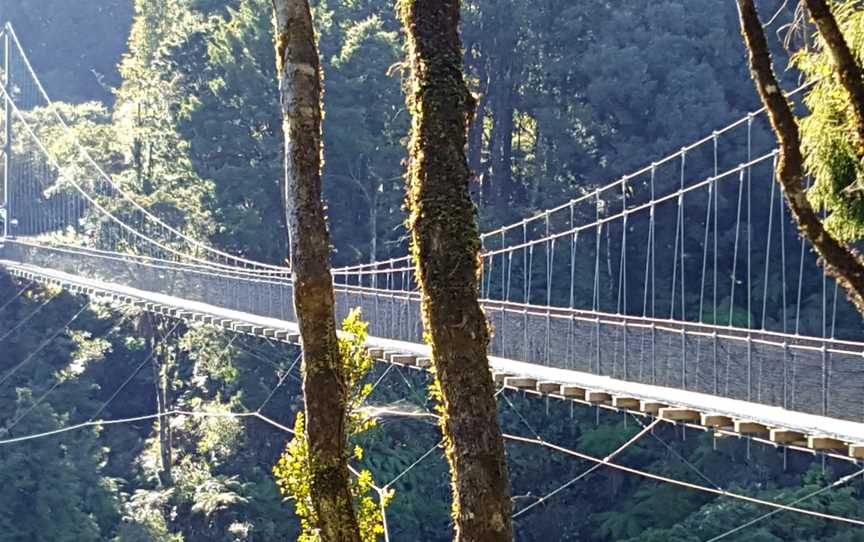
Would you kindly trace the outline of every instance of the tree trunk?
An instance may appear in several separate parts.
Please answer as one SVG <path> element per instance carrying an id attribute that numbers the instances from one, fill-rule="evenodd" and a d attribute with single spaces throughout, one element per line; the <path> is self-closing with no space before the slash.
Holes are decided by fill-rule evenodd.
<path id="1" fill-rule="evenodd" d="M 407 33 L 407 52 L 411 70 L 407 102 L 412 115 L 407 199 L 413 254 L 422 291 L 422 310 L 425 327 L 430 337 L 436 375 L 441 390 L 444 413 L 442 423 L 453 494 L 453 512 L 457 541 L 495 542 L 512 540 L 511 507 L 505 452 L 497 417 L 493 383 L 487 359 L 489 331 L 486 319 L 478 301 L 479 239 L 474 208 L 469 195 L 470 174 L 465 155 L 466 138 L 475 103 L 463 79 L 461 46 L 458 32 L 460 0 L 402 0 L 399 4 L 400 16 Z"/>
<path id="2" fill-rule="evenodd" d="M 501 5 L 493 21 L 496 27 L 492 33 L 486 53 L 489 70 L 488 98 L 492 120 L 489 149 L 490 154 L 487 173 L 488 178 L 487 202 L 495 207 L 504 208 L 512 201 L 522 202 L 525 195 L 520 186 L 513 181 L 512 166 L 515 102 L 516 95 L 515 80 L 518 76 L 517 57 L 513 52 L 518 48 L 519 26 L 514 17 L 515 9 L 510 1 Z M 517 188 L 520 193 L 514 193 Z"/>
<path id="3" fill-rule="evenodd" d="M 164 414 L 170 410 L 170 400 L 169 387 L 170 381 L 168 377 L 167 361 L 164 357 L 164 351 L 155 354 L 152 361 L 157 405 L 157 412 L 160 416 L 158 421 L 159 431 L 160 470 L 158 474 L 160 483 L 164 487 L 170 487 L 173 483 L 172 465 L 173 461 L 172 455 L 172 435 L 170 421 Z"/>
<path id="4" fill-rule="evenodd" d="M 770 121 L 779 141 L 780 151 L 777 169 L 777 180 L 781 185 L 791 213 L 799 225 L 800 233 L 810 242 L 821 257 L 826 270 L 847 291 L 849 299 L 864 316 L 864 259 L 834 238 L 828 233 L 807 199 L 804 182 L 803 157 L 800 150 L 800 137 L 797 121 L 775 77 L 766 38 L 753 0 L 737 0 L 743 36 L 749 52 L 751 75 L 769 115 Z"/>
<path id="5" fill-rule="evenodd" d="M 321 193 L 321 84 L 319 59 L 308 0 L 273 0 L 276 57 L 285 139 L 285 203 L 292 263 L 295 307 L 302 341 L 306 431 L 308 440 L 312 503 L 322 540 L 326 542 L 348 541 L 359 542 L 360 538 L 350 490 L 346 448 L 347 385 L 339 353 L 335 324 L 335 313 L 330 264 L 330 245 Z"/>
<path id="6" fill-rule="evenodd" d="M 490 137 L 490 152 L 488 176 L 489 177 L 488 204 L 502 208 L 507 205 L 512 186 L 512 141 L 514 125 L 513 86 L 510 72 L 511 67 L 505 65 L 497 68 L 506 71 L 493 76 L 493 82 L 490 88 L 490 97 L 493 109 L 492 126 Z"/>
<path id="7" fill-rule="evenodd" d="M 171 402 L 169 388 L 171 380 L 168 371 L 169 362 L 164 347 L 159 345 L 157 338 L 160 328 L 161 318 L 150 313 L 142 313 L 136 323 L 137 333 L 141 336 L 146 338 L 148 348 L 153 354 L 151 364 L 153 371 L 153 379 L 158 419 L 160 469 L 158 475 L 161 487 L 169 487 L 173 484 L 172 463 L 172 436 L 169 420 L 164 415 L 170 408 Z"/>
<path id="8" fill-rule="evenodd" d="M 377 261 L 378 251 L 378 206 L 379 192 L 376 186 L 372 191 L 369 201 L 370 205 L 370 253 L 369 260 L 371 264 Z"/>

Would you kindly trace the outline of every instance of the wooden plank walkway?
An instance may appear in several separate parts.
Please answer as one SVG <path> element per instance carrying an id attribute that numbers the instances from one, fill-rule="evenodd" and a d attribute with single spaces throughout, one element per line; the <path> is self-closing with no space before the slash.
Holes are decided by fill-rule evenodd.
<path id="1" fill-rule="evenodd" d="M 650 416 L 723 435 L 747 436 L 763 443 L 814 453 L 818 452 L 855 461 L 864 460 L 864 423 L 860 423 L 791 411 L 780 408 L 671 388 L 636 383 L 575 371 L 541 366 L 502 358 L 490 357 L 490 363 L 496 383 L 515 390 L 521 390 L 591 406 L 643 416 Z M 187 321 L 219 326 L 235 332 L 298 345 L 300 338 L 296 323 L 225 309 L 220 307 L 76 276 L 53 270 L 0 260 L 0 264 L 15 276 L 62 288 L 74 293 L 89 296 L 96 301 L 129 305 L 151 312 Z M 369 337 L 368 346 L 370 354 L 378 361 L 397 364 L 421 370 L 431 370 L 430 349 L 426 345 Z"/>

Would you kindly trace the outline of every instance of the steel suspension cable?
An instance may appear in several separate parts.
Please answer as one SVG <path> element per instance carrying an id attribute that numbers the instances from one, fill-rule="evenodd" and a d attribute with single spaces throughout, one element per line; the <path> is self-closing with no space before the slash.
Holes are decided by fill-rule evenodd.
<path id="1" fill-rule="evenodd" d="M 795 506 L 805 501 L 809 500 L 830 490 L 845 484 L 864 473 L 864 469 L 841 478 L 827 486 L 796 499 L 789 503 L 788 506 Z M 705 542 L 715 542 L 732 535 L 753 525 L 777 514 L 785 510 L 777 508 L 773 510 L 755 518 L 737 527 L 731 529 L 721 534 L 710 539 Z"/>
<path id="2" fill-rule="evenodd" d="M 14 333 L 34 317 L 41 312 L 42 309 L 46 306 L 55 298 L 60 294 L 56 292 L 44 301 L 33 311 L 15 325 L 1 336 L 0 337 L 0 342 L 2 342 Z"/>
<path id="3" fill-rule="evenodd" d="M 11 304 L 22 296 L 35 282 L 33 279 L 22 288 L 7 301 L 0 306 L 0 312 L 1 312 L 11 305 Z"/>
<path id="4" fill-rule="evenodd" d="M 537 506 L 544 503 L 554 496 L 581 480 L 600 468 L 603 465 L 598 463 L 589 468 L 574 478 L 563 484 L 554 490 L 540 497 L 534 502 L 530 504 L 513 514 L 512 518 L 515 519 L 523 515 Z M 610 461 L 641 439 L 644 435 L 652 431 L 661 420 L 657 418 L 647 425 L 639 432 L 626 442 L 604 458 L 603 461 Z"/>
<path id="5" fill-rule="evenodd" d="M 11 24 L 7 23 L 6 28 L 12 38 L 29 73 L 39 92 L 59 123 L 69 135 L 73 135 L 72 141 L 79 150 L 81 156 L 91 165 L 107 184 L 147 218 L 191 245 L 204 251 L 242 264 L 251 265 L 263 270 L 284 272 L 284 268 L 262 263 L 231 255 L 209 246 L 175 229 L 151 213 L 117 185 L 109 175 L 99 166 L 86 149 L 74 135 L 73 131 L 59 112 L 43 87 L 30 62 Z M 9 100 L 14 102 L 10 97 L 6 96 Z"/>
<path id="6" fill-rule="evenodd" d="M 67 181 L 96 209 L 123 229 L 134 235 L 150 245 L 155 246 L 167 252 L 189 260 L 207 267 L 232 272 L 238 272 L 237 268 L 216 263 L 198 258 L 179 251 L 136 230 L 121 220 L 94 199 L 70 176 Z M 38 137 L 35 132 L 8 94 L 5 88 L 0 85 L 0 91 L 6 99 L 10 101 L 11 108 L 30 137 L 54 169 L 59 172 L 63 170 Z M 276 268 L 279 276 L 284 275 L 287 270 L 283 268 Z M 241 272 L 249 271 L 245 269 Z"/>
<path id="7" fill-rule="evenodd" d="M 541 440 L 505 433 L 502 436 L 507 440 L 544 447 L 558 452 L 624 472 L 660 482 L 684 488 L 751 503 L 776 509 L 845 523 L 864 527 L 864 519 L 850 518 L 799 508 L 720 489 L 712 488 L 651 473 L 615 463 Z"/>
<path id="8" fill-rule="evenodd" d="M 68 328 L 88 307 L 86 304 L 70 318 L 66 322 L 63 326 L 57 329 L 21 362 L 15 366 L 0 379 L 0 387 L 19 370 L 38 355 L 42 350 L 50 344 L 62 333 L 68 330 Z"/>

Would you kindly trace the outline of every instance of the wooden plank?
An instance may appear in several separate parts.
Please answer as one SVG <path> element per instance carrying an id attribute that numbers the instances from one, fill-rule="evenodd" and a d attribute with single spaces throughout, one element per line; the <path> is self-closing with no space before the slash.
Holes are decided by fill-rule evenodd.
<path id="1" fill-rule="evenodd" d="M 629 409 L 634 410 L 639 409 L 641 402 L 639 399 L 632 397 L 620 396 L 616 396 L 612 398 L 612 405 L 617 408 L 624 409 Z"/>
<path id="2" fill-rule="evenodd" d="M 280 341 L 287 341 L 289 336 L 289 333 L 285 330 L 276 330 L 275 338 Z"/>
<path id="3" fill-rule="evenodd" d="M 403 365 L 415 365 L 417 358 L 417 356 L 410 354 L 398 354 L 391 356 L 390 362 Z"/>
<path id="4" fill-rule="evenodd" d="M 658 414 L 660 418 L 673 421 L 680 421 L 693 422 L 700 421 L 701 417 L 701 413 L 699 411 L 682 407 L 667 407 L 663 408 L 660 408 Z"/>
<path id="5" fill-rule="evenodd" d="M 565 397 L 584 400 L 585 398 L 586 392 L 585 388 L 573 385 L 567 384 L 562 384 L 559 393 Z"/>
<path id="6" fill-rule="evenodd" d="M 494 384 L 503 384 L 506 378 L 514 376 L 512 373 L 502 372 L 492 372 L 493 380 Z"/>
<path id="7" fill-rule="evenodd" d="M 707 427 L 719 428 L 724 427 L 728 427 L 733 425 L 733 419 L 730 417 L 725 415 L 709 413 L 701 413 L 700 424 Z"/>
<path id="8" fill-rule="evenodd" d="M 368 351 L 370 356 L 373 360 L 382 359 L 383 359 L 384 350 L 381 348 L 369 348 Z"/>
<path id="9" fill-rule="evenodd" d="M 765 424 L 751 420 L 735 419 L 733 425 L 733 430 L 736 432 L 746 434 L 769 434 L 769 429 Z"/>
<path id="10" fill-rule="evenodd" d="M 233 330 L 243 333 L 247 333 L 251 331 L 252 325 L 247 323 L 241 322 L 235 322 L 232 326 Z"/>
<path id="11" fill-rule="evenodd" d="M 560 391 L 561 385 L 560 383 L 552 381 L 539 381 L 537 384 L 537 391 L 547 394 L 550 393 L 557 393 Z"/>
<path id="12" fill-rule="evenodd" d="M 773 442 L 780 444 L 806 444 L 806 435 L 802 432 L 779 428 L 772 428 L 769 432 L 769 439 Z"/>
<path id="13" fill-rule="evenodd" d="M 661 409 L 663 408 L 667 408 L 668 404 L 652 400 L 641 400 L 639 409 L 644 412 L 653 416 L 658 416 Z"/>
<path id="14" fill-rule="evenodd" d="M 864 443 L 849 444 L 849 453 L 850 457 L 861 459 L 864 459 Z"/>
<path id="15" fill-rule="evenodd" d="M 597 390 L 587 390 L 585 396 L 585 400 L 590 403 L 595 404 L 610 402 L 612 398 L 608 392 Z"/>
<path id="16" fill-rule="evenodd" d="M 816 435 L 808 435 L 807 440 L 807 447 L 816 450 L 847 450 L 847 445 L 845 442 L 832 437 Z"/>
<path id="17" fill-rule="evenodd" d="M 300 334 L 290 333 L 287 338 L 288 342 L 294 344 L 298 344 L 298 346 L 301 342 L 301 339 Z"/>
<path id="18" fill-rule="evenodd" d="M 517 377 L 505 377 L 505 386 L 523 389 L 536 389 L 537 382 L 538 382 L 536 378 L 526 377 Z"/>
<path id="19" fill-rule="evenodd" d="M 272 328 L 265 328 L 264 331 L 264 337 L 269 338 L 275 338 L 276 334 L 276 330 Z"/>

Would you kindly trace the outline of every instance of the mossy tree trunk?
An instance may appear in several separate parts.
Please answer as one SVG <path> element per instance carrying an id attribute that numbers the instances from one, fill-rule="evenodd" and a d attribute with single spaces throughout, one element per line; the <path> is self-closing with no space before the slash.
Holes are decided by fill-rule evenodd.
<path id="1" fill-rule="evenodd" d="M 803 158 L 800 148 L 801 142 L 797 121 L 776 79 L 764 31 L 753 0 L 737 0 L 742 32 L 749 54 L 751 74 L 763 103 L 767 110 L 772 127 L 779 141 L 780 151 L 777 168 L 777 180 L 781 185 L 790 210 L 798 224 L 800 233 L 810 242 L 821 258 L 826 270 L 847 291 L 849 298 L 864 316 L 864 259 L 829 234 L 807 199 L 804 177 Z"/>
<path id="2" fill-rule="evenodd" d="M 442 421 L 453 491 L 453 513 L 457 541 L 495 542 L 512 540 L 511 505 L 504 445 L 497 421 L 494 388 L 487 357 L 489 334 L 486 318 L 478 302 L 479 240 L 474 207 L 469 196 L 470 173 L 465 154 L 467 130 L 476 106 L 462 75 L 462 52 L 458 32 L 460 0 L 400 0 L 399 12 L 407 34 L 407 52 L 411 70 L 407 101 L 412 114 L 407 202 L 413 254 L 422 290 L 422 309 L 425 328 L 430 338 L 435 369 L 442 396 L 444 414 Z"/>
<path id="3" fill-rule="evenodd" d="M 352 503 L 346 448 L 346 419 L 347 385 L 339 353 L 335 324 L 335 308 L 330 269 L 330 245 L 321 193 L 321 83 L 319 59 L 308 0 L 272 0 L 274 13 L 276 58 L 285 138 L 285 168 L 284 191 L 294 285 L 294 302 L 299 324 L 303 351 L 303 385 L 305 401 L 305 427 L 308 440 L 309 464 L 312 481 L 312 504 L 321 538 L 324 542 L 360 541 L 359 531 Z"/>

